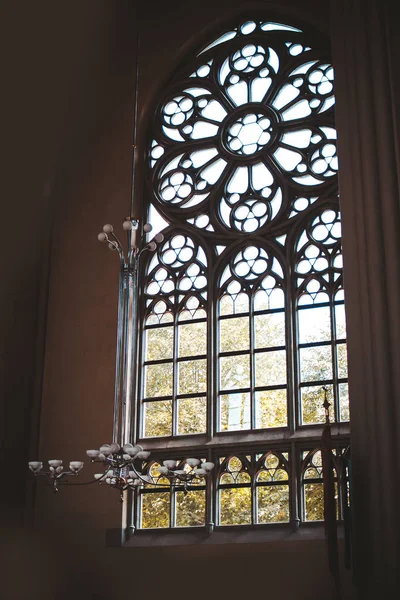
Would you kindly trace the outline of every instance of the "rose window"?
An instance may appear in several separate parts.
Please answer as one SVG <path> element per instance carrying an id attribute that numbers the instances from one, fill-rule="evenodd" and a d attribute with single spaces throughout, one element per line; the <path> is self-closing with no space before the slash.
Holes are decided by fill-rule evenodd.
<path id="1" fill-rule="evenodd" d="M 246 22 L 222 35 L 197 54 L 191 66 L 181 70 L 166 90 L 153 119 L 152 139 L 149 155 L 151 186 L 155 194 L 154 207 L 167 220 L 171 212 L 184 225 L 200 229 L 207 235 L 233 236 L 238 232 L 246 234 L 278 228 L 290 218 L 296 217 L 333 188 L 338 167 L 333 111 L 334 100 L 333 69 L 321 48 L 313 50 L 306 33 L 294 27 L 262 20 Z"/>

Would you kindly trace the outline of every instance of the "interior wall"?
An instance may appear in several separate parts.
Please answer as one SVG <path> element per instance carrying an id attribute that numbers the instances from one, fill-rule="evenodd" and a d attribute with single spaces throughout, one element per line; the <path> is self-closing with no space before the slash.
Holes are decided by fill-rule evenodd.
<path id="1" fill-rule="evenodd" d="M 140 93 L 141 133 L 155 94 L 195 36 L 211 23 L 243 9 L 267 7 L 308 19 L 327 30 L 328 9 L 318 1 L 245 3 L 229 0 L 205 0 L 196 7 L 183 1 L 142 3 L 138 8 L 129 1 L 83 0 L 72 3 L 26 3 L 23 20 L 16 8 L 10 16 L 10 48 L 10 112 L 16 116 L 17 128 L 10 127 L 14 170 L 10 179 L 13 200 L 3 203 L 7 223 L 20 225 L 16 245 L 11 230 L 4 231 L 10 251 L 2 276 L 5 309 L 0 316 L 5 342 L 3 366 L 7 401 L 4 413 L 6 452 L 14 451 L 17 465 L 24 472 L 27 459 L 83 459 L 86 448 L 97 447 L 111 438 L 115 351 L 118 266 L 116 257 L 97 241 L 97 233 L 107 221 L 118 227 L 129 210 L 130 194 L 136 27 L 140 25 Z M 105 529 L 120 526 L 120 505 L 115 492 L 93 486 L 62 489 L 55 498 L 48 488 L 20 479 L 18 469 L 9 493 L 9 527 L 3 538 L 6 545 L 10 583 L 6 598 L 119 598 L 131 594 L 202 597 L 209 592 L 227 594 L 234 600 L 246 593 L 279 593 L 279 598 L 335 598 L 328 569 L 324 540 L 235 545 L 129 549 L 105 548 Z M 344 574 L 346 597 L 352 597 L 349 576 Z M 24 511 L 30 525 L 23 529 Z"/>

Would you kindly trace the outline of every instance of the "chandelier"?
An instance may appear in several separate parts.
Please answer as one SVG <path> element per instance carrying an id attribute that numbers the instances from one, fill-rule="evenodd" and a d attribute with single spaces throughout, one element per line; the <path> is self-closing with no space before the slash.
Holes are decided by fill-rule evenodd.
<path id="1" fill-rule="evenodd" d="M 151 232 L 152 226 L 148 223 L 144 224 L 139 238 L 139 220 L 128 216 L 123 223 L 123 228 L 127 235 L 127 249 L 126 253 L 111 224 L 104 225 L 102 232 L 98 234 L 98 241 L 107 243 L 110 250 L 115 251 L 119 257 L 120 272 L 119 281 L 115 388 L 114 401 L 113 440 L 112 444 L 104 444 L 98 449 L 90 449 L 85 452 L 92 463 L 97 463 L 103 467 L 103 472 L 95 474 L 92 480 L 72 483 L 71 478 L 79 474 L 85 464 L 81 461 L 70 461 L 68 470 L 64 470 L 62 459 L 53 459 L 48 461 L 48 470 L 44 470 L 42 461 L 29 461 L 29 467 L 34 475 L 44 479 L 51 485 L 54 492 L 58 491 L 60 486 L 67 484 L 74 485 L 105 484 L 111 488 L 119 491 L 122 502 L 126 490 L 136 490 L 141 486 L 170 487 L 170 485 L 181 485 L 185 493 L 189 484 L 209 475 L 215 464 L 197 458 L 173 459 L 164 460 L 162 465 L 155 470 L 151 468 L 153 462 L 149 460 L 150 453 L 136 443 L 131 425 L 136 415 L 134 367 L 136 359 L 138 321 L 137 308 L 138 278 L 139 261 L 144 252 L 154 252 L 165 237 L 159 232 L 148 242 L 145 237 Z"/>

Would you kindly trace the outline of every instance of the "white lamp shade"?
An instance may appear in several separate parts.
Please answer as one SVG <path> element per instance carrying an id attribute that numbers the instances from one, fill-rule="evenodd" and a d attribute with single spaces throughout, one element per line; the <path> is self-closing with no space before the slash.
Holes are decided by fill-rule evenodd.
<path id="1" fill-rule="evenodd" d="M 100 452 L 99 450 L 91 449 L 86 451 L 87 456 L 92 459 L 98 458 L 100 454 Z"/>
<path id="2" fill-rule="evenodd" d="M 111 452 L 114 454 L 118 453 L 120 449 L 120 445 L 116 443 L 112 443 L 110 446 Z"/>
<path id="3" fill-rule="evenodd" d="M 175 460 L 164 460 L 163 463 L 164 466 L 171 470 L 175 468 L 177 464 L 177 461 Z"/>
<path id="4" fill-rule="evenodd" d="M 62 460 L 58 460 L 52 459 L 54 460 L 49 460 L 48 463 L 50 466 L 51 467 L 57 467 L 62 466 L 63 461 Z"/>
<path id="5" fill-rule="evenodd" d="M 83 468 L 84 463 L 81 461 L 72 461 L 69 463 L 69 467 L 71 470 L 72 471 L 77 473 L 78 472 Z"/>
<path id="6" fill-rule="evenodd" d="M 109 444 L 103 444 L 100 448 L 100 453 L 104 454 L 106 456 L 110 455 L 112 453 L 111 448 Z"/>
<path id="7" fill-rule="evenodd" d="M 31 461 L 27 464 L 29 464 L 29 468 L 35 473 L 40 471 L 43 467 L 43 463 L 39 461 Z"/>
<path id="8" fill-rule="evenodd" d="M 104 477 L 104 474 L 100 473 L 96 473 L 95 475 L 94 473 L 94 479 L 97 480 L 102 479 L 100 478 Z"/>
<path id="9" fill-rule="evenodd" d="M 199 465 L 200 464 L 200 460 L 196 458 L 188 458 L 186 461 L 187 464 L 191 467 L 195 467 Z"/>
<path id="10" fill-rule="evenodd" d="M 134 447 L 132 444 L 128 443 L 122 447 L 124 453 L 129 454 L 130 454 Z"/>
<path id="11" fill-rule="evenodd" d="M 214 467 L 214 463 L 210 462 L 204 462 L 201 464 L 201 468 L 205 470 L 206 472 L 210 472 Z"/>
<path id="12" fill-rule="evenodd" d="M 128 454 L 123 454 L 123 459 L 126 461 L 132 461 L 132 457 Z"/>
<path id="13" fill-rule="evenodd" d="M 201 468 L 200 469 L 196 469 L 195 474 L 197 476 L 202 476 L 206 475 L 207 471 Z"/>
<path id="14" fill-rule="evenodd" d="M 158 470 L 159 470 L 160 475 L 164 475 L 168 474 L 169 469 L 165 466 L 160 466 Z"/>
<path id="15" fill-rule="evenodd" d="M 138 458 L 141 460 L 145 460 L 150 456 L 150 452 L 141 450 L 143 451 L 139 451 L 136 456 Z"/>

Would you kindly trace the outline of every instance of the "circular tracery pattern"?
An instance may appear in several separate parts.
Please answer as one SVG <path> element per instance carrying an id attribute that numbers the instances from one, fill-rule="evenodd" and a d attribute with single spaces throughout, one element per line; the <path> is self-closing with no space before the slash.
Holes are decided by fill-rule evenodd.
<path id="1" fill-rule="evenodd" d="M 334 101 L 333 68 L 327 61 L 323 51 L 313 49 L 307 35 L 297 28 L 266 21 L 247 21 L 223 34 L 198 54 L 190 67 L 174 78 L 173 91 L 168 89 L 154 121 L 154 134 L 149 153 L 152 187 L 163 214 L 168 217 L 169 208 L 174 208 L 174 220 L 181 220 L 210 234 L 251 233 L 278 223 L 289 216 L 294 218 L 327 191 L 337 173 L 336 136 L 332 111 Z M 193 211 L 195 205 L 202 219 L 195 218 Z M 301 198 L 311 198 L 302 203 Z"/>
<path id="2" fill-rule="evenodd" d="M 269 118 L 262 114 L 257 114 L 249 113 L 237 119 L 229 128 L 227 134 L 227 147 L 235 154 L 239 154 L 249 155 L 255 153 L 268 144 L 271 138 L 272 126 Z"/>

